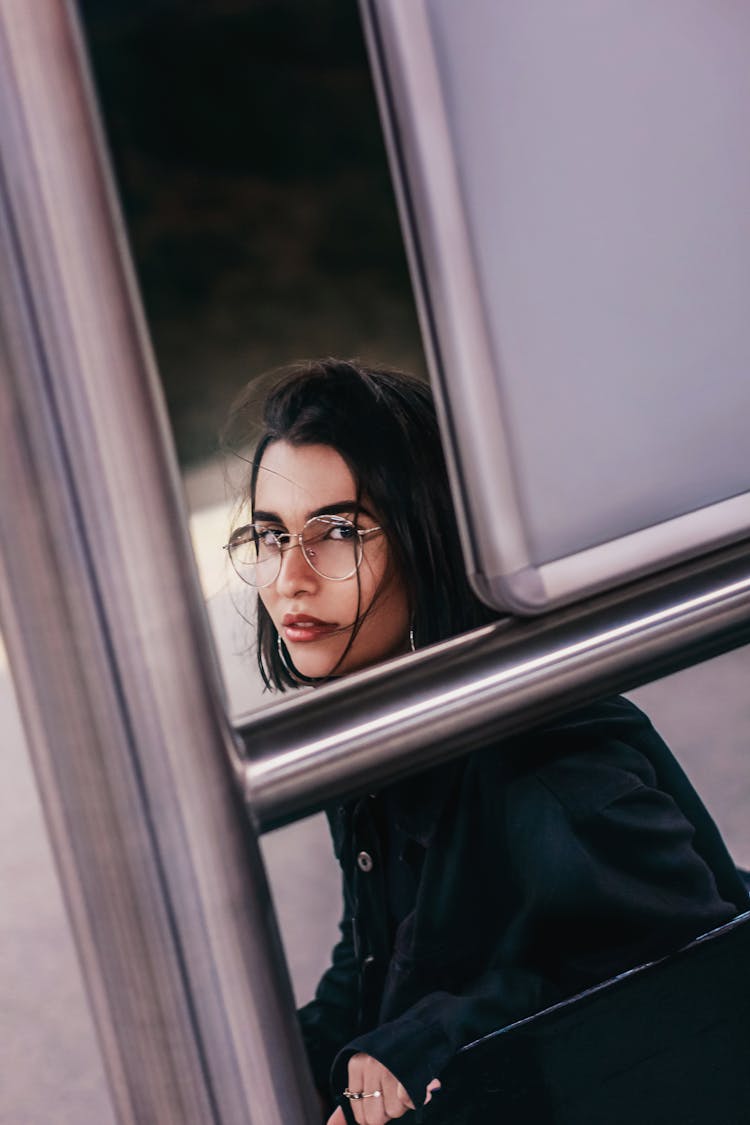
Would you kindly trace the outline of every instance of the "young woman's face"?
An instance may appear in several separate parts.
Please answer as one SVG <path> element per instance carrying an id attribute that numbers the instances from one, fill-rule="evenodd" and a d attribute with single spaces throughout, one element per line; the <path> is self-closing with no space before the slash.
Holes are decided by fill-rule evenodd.
<path id="1" fill-rule="evenodd" d="M 296 541 L 283 551 L 280 573 L 274 582 L 258 592 L 298 672 L 311 679 L 354 672 L 409 649 L 409 613 L 407 596 L 401 579 L 389 566 L 389 550 L 386 532 L 374 531 L 363 539 L 363 556 L 357 573 L 336 582 L 319 575 L 308 563 Z M 329 512 L 355 519 L 357 487 L 346 463 L 337 451 L 328 445 L 294 445 L 278 440 L 267 447 L 262 458 L 257 481 L 253 518 L 256 525 L 293 533 L 300 532 L 308 518 Z M 368 509 L 365 498 L 356 517 L 356 526 L 363 530 L 380 526 L 382 521 Z M 344 655 L 358 619 L 361 623 L 348 652 Z"/>

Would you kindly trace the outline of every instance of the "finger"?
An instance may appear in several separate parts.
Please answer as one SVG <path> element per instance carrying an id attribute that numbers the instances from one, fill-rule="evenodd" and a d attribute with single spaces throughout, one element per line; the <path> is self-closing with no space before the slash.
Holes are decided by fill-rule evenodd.
<path id="1" fill-rule="evenodd" d="M 424 1104 L 427 1105 L 432 1099 L 433 1091 L 437 1091 L 441 1089 L 441 1082 L 437 1079 L 431 1080 L 426 1089 L 426 1095 Z"/>
<path id="2" fill-rule="evenodd" d="M 346 1125 L 346 1120 L 342 1107 L 337 1107 L 333 1114 L 329 1118 L 326 1125 Z"/>
<path id="3" fill-rule="evenodd" d="M 393 1074 L 389 1070 L 384 1073 L 382 1086 L 384 1109 L 388 1119 L 396 1119 L 401 1117 L 406 1111 L 408 1107 L 398 1096 L 398 1092 L 400 1084 Z"/>
<path id="4" fill-rule="evenodd" d="M 415 1109 L 414 1104 L 410 1098 L 406 1088 L 400 1083 L 398 1083 L 397 1094 L 398 1097 L 406 1109 Z"/>
<path id="5" fill-rule="evenodd" d="M 364 1112 L 366 1125 L 385 1125 L 388 1119 L 383 1103 L 382 1095 L 379 1097 L 375 1097 L 363 1100 L 363 1104 L 365 1108 Z"/>
<path id="6" fill-rule="evenodd" d="M 348 1090 L 358 1093 L 364 1091 L 364 1064 L 368 1057 L 361 1052 L 351 1057 L 348 1064 Z M 349 1104 L 357 1125 L 366 1125 L 363 1106 L 367 1103 L 359 1100 L 352 1100 Z"/>
<path id="7" fill-rule="evenodd" d="M 364 1091 L 371 1094 L 378 1092 L 381 1096 L 367 1098 L 361 1103 L 365 1108 L 364 1116 L 366 1125 L 385 1125 L 387 1119 L 383 1096 L 383 1081 L 388 1072 L 386 1068 L 374 1058 L 368 1057 L 364 1069 Z"/>

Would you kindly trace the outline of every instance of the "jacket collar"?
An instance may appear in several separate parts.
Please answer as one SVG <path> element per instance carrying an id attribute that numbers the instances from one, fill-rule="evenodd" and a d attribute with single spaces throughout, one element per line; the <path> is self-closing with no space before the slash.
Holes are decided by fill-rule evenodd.
<path id="1" fill-rule="evenodd" d="M 461 759 L 438 767 L 396 783 L 381 790 L 379 795 L 398 829 L 425 848 L 429 846 L 450 793 L 456 787 L 465 762 Z M 355 811 L 365 798 L 354 798 L 335 806 L 329 806 L 329 818 L 336 855 L 340 860 L 347 850 Z"/>

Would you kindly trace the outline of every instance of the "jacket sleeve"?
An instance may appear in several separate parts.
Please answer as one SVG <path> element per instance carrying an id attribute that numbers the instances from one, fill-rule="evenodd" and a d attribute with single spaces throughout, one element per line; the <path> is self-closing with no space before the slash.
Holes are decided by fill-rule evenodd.
<path id="1" fill-rule="evenodd" d="M 331 964 L 319 982 L 314 999 L 297 1011 L 304 1043 L 316 1086 L 327 1100 L 329 1093 L 329 1078 L 332 1062 L 342 1043 L 355 1034 L 357 1023 L 358 997 L 358 979 L 357 964 L 353 944 L 352 914 L 350 898 L 345 885 L 344 890 L 344 911 L 340 926 L 341 937 L 332 953 Z"/>
<path id="2" fill-rule="evenodd" d="M 513 909 L 499 922 L 496 945 L 482 972 L 455 992 L 430 992 L 397 1018 L 352 1041 L 335 1059 L 333 1079 L 336 1088 L 345 1085 L 347 1060 L 356 1050 L 372 1055 L 393 1072 L 406 1087 L 416 1107 L 423 1103 L 428 1082 L 439 1074 L 460 1047 L 630 967 L 665 954 L 736 915 L 736 908 L 720 899 L 712 872 L 692 847 L 693 830 L 669 795 L 647 784 L 641 771 L 622 768 L 622 761 L 597 762 L 585 754 L 573 756 L 503 787 L 503 816 L 496 804 L 492 823 L 485 808 L 483 834 L 487 846 L 497 846 L 496 864 L 508 865 L 498 876 L 513 898 Z M 500 846 L 496 824 L 503 822 L 505 839 Z M 620 757 L 628 764 L 627 746 Z"/>

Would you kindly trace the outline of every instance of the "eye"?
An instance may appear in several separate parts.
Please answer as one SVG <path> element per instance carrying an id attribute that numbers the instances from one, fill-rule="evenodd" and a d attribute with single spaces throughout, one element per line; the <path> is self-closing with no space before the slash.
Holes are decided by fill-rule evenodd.
<path id="1" fill-rule="evenodd" d="M 336 522 L 329 527 L 325 537 L 337 541 L 351 541 L 356 535 L 356 530 L 353 524 L 347 521 Z"/>
<path id="2" fill-rule="evenodd" d="M 263 527 L 256 527 L 252 528 L 257 545 L 270 549 L 279 549 L 288 535 L 279 528 Z"/>
<path id="3" fill-rule="evenodd" d="M 256 531 L 252 525 L 245 525 L 233 530 L 231 534 L 227 545 L 230 550 L 247 543 L 252 542 Z"/>

